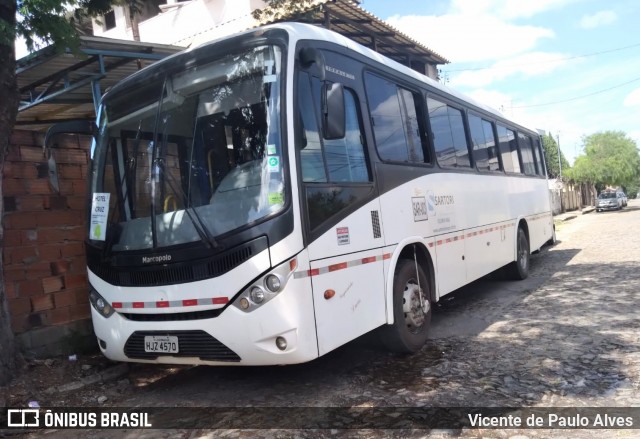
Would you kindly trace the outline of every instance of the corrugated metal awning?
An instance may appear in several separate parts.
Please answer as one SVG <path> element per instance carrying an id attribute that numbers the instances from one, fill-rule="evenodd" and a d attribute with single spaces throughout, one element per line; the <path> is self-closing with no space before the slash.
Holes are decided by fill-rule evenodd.
<path id="1" fill-rule="evenodd" d="M 359 6 L 359 2 L 351 0 L 317 0 L 304 10 L 297 13 L 294 20 L 323 26 L 347 37 L 404 65 L 411 67 L 420 67 L 419 64 L 428 64 L 433 66 L 450 63 L 447 59 L 408 36 Z M 270 22 L 286 20 L 287 16 L 281 16 Z"/>
<path id="2" fill-rule="evenodd" d="M 97 37 L 81 37 L 80 57 L 67 52 L 60 53 L 55 51 L 53 47 L 47 47 L 17 61 L 16 72 L 21 101 L 15 127 L 37 130 L 44 130 L 52 124 L 63 121 L 95 118 L 95 105 L 101 94 L 114 84 L 145 66 L 185 48 L 182 47 Z"/>

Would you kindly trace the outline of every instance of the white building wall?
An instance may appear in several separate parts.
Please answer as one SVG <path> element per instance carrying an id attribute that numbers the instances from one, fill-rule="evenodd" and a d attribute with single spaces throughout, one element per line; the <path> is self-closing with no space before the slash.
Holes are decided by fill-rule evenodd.
<path id="1" fill-rule="evenodd" d="M 177 2 L 172 1 L 165 5 L 160 5 L 163 12 L 139 23 L 140 41 L 187 46 L 197 44 L 247 29 L 257 24 L 251 14 L 254 9 L 264 7 L 264 2 L 260 0 L 193 0 L 186 2 Z M 100 24 L 94 21 L 94 35 L 112 38 L 133 40 L 133 36 L 124 7 L 115 6 L 116 28 L 104 31 L 104 23 Z"/>

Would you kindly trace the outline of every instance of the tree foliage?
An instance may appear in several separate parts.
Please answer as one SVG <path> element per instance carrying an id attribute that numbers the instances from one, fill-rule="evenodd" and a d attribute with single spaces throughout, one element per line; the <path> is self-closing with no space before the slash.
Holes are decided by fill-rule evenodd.
<path id="1" fill-rule="evenodd" d="M 316 0 L 265 0 L 266 6 L 260 9 L 255 9 L 252 13 L 254 18 L 262 23 L 280 21 L 286 20 L 294 16 L 299 20 L 304 18 L 306 13 L 312 14 L 311 8 L 314 4 Z"/>
<path id="2" fill-rule="evenodd" d="M 583 144 L 584 154 L 577 157 L 573 167 L 570 172 L 570 176 L 574 181 L 591 183 L 604 186 L 629 186 L 637 183 L 640 176 L 640 154 L 636 143 L 621 131 L 603 131 L 583 138 Z"/>
<path id="3" fill-rule="evenodd" d="M 558 159 L 558 153 L 559 149 L 558 144 L 551 134 L 548 133 L 542 137 L 543 147 L 546 161 L 547 175 L 551 178 L 557 178 L 562 175 L 566 175 L 566 170 L 567 172 L 571 166 L 560 149 L 560 163 Z"/>
<path id="4" fill-rule="evenodd" d="M 12 43 L 15 37 L 24 37 L 27 47 L 32 50 L 40 45 L 36 41 L 41 41 L 46 45 L 53 44 L 59 48 L 67 48 L 76 49 L 79 44 L 77 29 L 79 24 L 85 19 L 106 13 L 110 10 L 114 1 L 110 0 L 17 0 L 18 19 L 13 27 L 7 26 L 0 35 L 3 41 L 8 41 Z"/>

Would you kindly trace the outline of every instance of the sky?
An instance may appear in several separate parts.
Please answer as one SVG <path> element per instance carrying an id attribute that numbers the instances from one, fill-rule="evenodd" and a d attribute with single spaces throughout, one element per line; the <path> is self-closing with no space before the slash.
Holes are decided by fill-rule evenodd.
<path id="1" fill-rule="evenodd" d="M 600 131 L 615 130 L 623 131 L 640 146 L 640 3 L 635 0 L 362 0 L 362 7 L 450 61 L 441 67 L 441 80 L 448 86 L 501 111 L 507 116 L 530 127 L 548 132 L 558 139 L 563 153 L 570 163 L 583 152 L 583 137 Z"/>

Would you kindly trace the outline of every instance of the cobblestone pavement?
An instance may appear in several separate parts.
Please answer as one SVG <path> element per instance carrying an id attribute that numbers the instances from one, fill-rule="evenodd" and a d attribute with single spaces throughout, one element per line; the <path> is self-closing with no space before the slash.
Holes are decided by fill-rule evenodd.
<path id="1" fill-rule="evenodd" d="M 313 406 L 380 407 L 612 407 L 640 406 L 640 318 L 636 297 L 640 292 L 640 202 L 633 200 L 624 211 L 583 215 L 559 225 L 557 245 L 533 256 L 530 279 L 520 282 L 482 280 L 452 294 L 440 303 L 434 315 L 431 339 L 420 353 L 409 357 L 398 357 L 372 348 L 366 339 L 346 346 L 311 363 L 296 366 L 255 368 L 175 368 L 141 365 L 133 366 L 129 374 L 130 388 L 118 405 L 132 407 L 278 406 L 297 407 Z M 569 437 L 573 438 L 640 437 L 640 430 L 600 430 L 468 429 L 454 430 L 354 430 L 344 429 L 322 430 L 143 430 L 82 432 L 82 437 L 259 437 L 274 438 L 297 437 L 414 437 L 515 438 Z M 48 433 L 47 437 L 70 437 L 81 432 L 68 430 Z M 243 415 L 251 427 L 252 412 L 249 408 Z M 349 427 L 350 420 L 345 418 L 343 427 Z"/>

